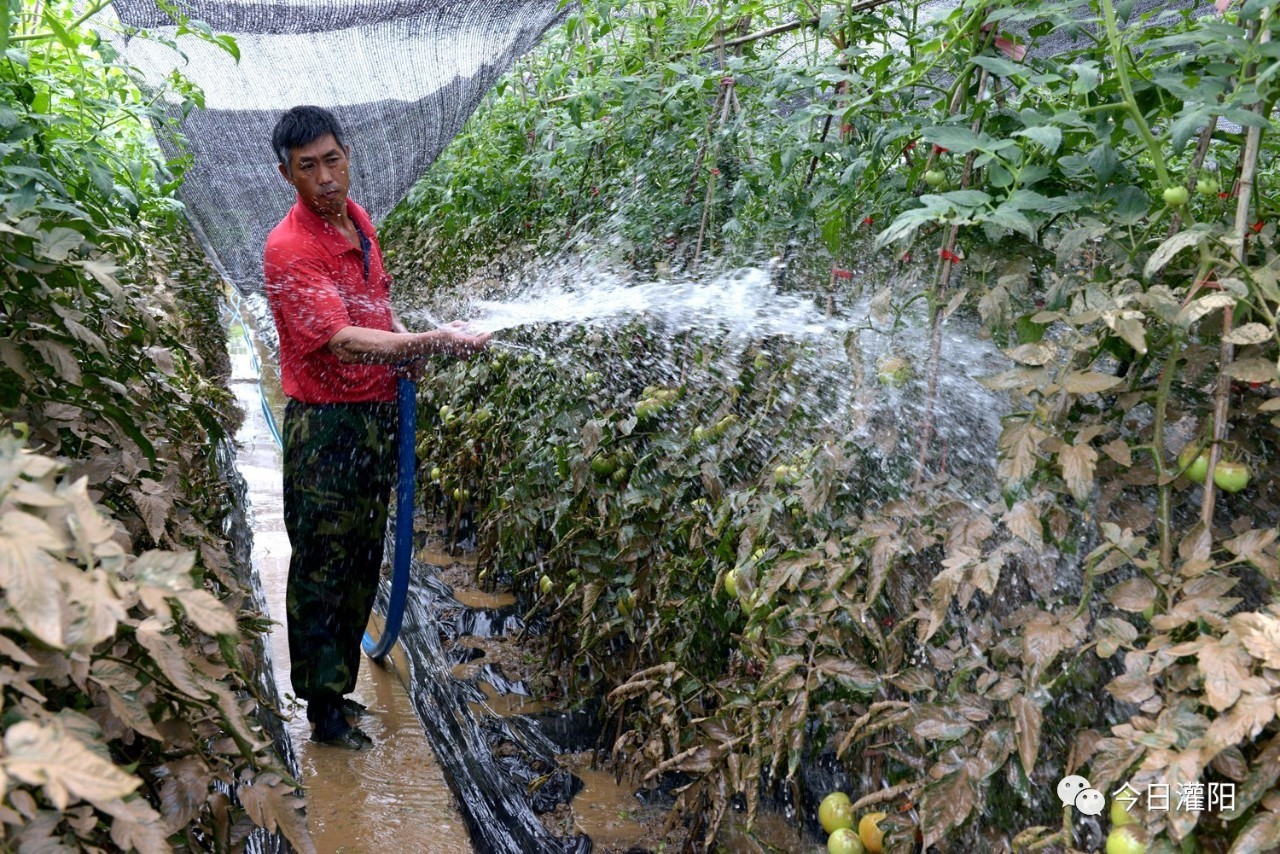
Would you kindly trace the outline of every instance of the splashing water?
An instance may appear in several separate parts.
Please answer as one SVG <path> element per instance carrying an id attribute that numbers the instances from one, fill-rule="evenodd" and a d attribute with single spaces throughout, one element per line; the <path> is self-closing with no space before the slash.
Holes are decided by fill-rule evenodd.
<path id="1" fill-rule="evenodd" d="M 962 468 L 979 476 L 971 488 L 976 495 L 989 486 L 995 442 L 1009 404 L 1005 395 L 986 390 L 976 379 L 1009 368 L 1008 361 L 991 342 L 980 339 L 974 322 L 954 316 L 943 324 L 935 400 L 930 404 L 925 394 L 930 361 L 930 323 L 924 300 L 916 300 L 893 314 L 884 300 L 857 294 L 858 288 L 846 289 L 839 298 L 778 291 L 769 265 L 734 269 L 699 277 L 647 277 L 628 269 L 617 270 L 599 258 L 580 256 L 535 264 L 497 293 L 481 296 L 452 294 L 440 302 L 449 316 L 466 318 L 470 331 L 499 333 L 490 345 L 538 352 L 541 356 L 568 361 L 573 355 L 547 353 L 510 340 L 504 333 L 544 324 L 612 329 L 635 320 L 668 335 L 687 332 L 723 341 L 720 382 L 733 381 L 731 367 L 745 348 L 780 337 L 803 343 L 807 386 L 791 392 L 823 412 L 829 424 L 862 436 L 886 455 L 913 455 L 920 424 L 931 419 L 951 469 Z M 886 380 L 883 360 L 893 357 L 910 379 Z M 669 365 L 651 364 L 650 369 L 674 378 L 681 373 L 671 352 Z M 404 312 L 411 322 L 437 324 L 430 311 Z M 884 276 L 866 276 L 880 287 L 886 284 Z"/>
<path id="2" fill-rule="evenodd" d="M 616 272 L 599 269 L 586 278 L 548 277 L 539 279 L 534 286 L 503 300 L 479 300 L 470 307 L 477 313 L 467 324 L 477 331 L 496 332 L 541 322 L 598 323 L 642 315 L 672 329 L 687 330 L 717 326 L 743 336 L 785 335 L 796 338 L 815 337 L 839 330 L 841 323 L 821 320 L 810 299 L 775 292 L 768 273 L 760 268 L 743 268 L 706 280 L 653 280 L 636 284 Z"/>

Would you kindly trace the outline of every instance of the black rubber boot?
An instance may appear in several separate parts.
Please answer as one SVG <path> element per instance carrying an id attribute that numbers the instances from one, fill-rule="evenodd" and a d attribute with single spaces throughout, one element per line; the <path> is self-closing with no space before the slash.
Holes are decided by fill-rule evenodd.
<path id="1" fill-rule="evenodd" d="M 318 743 L 342 748 L 359 750 L 372 745 L 372 740 L 363 731 L 349 723 L 343 713 L 342 705 L 329 700 L 317 700 L 309 702 L 307 712 L 308 719 L 313 725 L 312 740 Z"/>

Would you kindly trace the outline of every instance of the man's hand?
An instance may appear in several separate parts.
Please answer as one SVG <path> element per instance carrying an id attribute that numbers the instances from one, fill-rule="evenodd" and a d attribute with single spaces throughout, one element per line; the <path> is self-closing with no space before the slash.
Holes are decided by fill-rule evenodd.
<path id="1" fill-rule="evenodd" d="M 465 321 L 454 321 L 438 328 L 444 340 L 441 342 L 442 352 L 462 358 L 468 358 L 484 349 L 493 333 L 472 334 L 468 332 Z"/>

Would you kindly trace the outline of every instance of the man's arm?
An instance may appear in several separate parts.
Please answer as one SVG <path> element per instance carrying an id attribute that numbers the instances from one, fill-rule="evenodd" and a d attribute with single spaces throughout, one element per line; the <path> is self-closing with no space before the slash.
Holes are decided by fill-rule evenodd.
<path id="1" fill-rule="evenodd" d="M 422 333 L 394 332 L 354 326 L 347 326 L 341 329 L 329 340 L 327 347 L 339 360 L 346 363 L 399 364 L 425 355 L 443 354 L 467 357 L 484 348 L 492 334 L 471 335 L 462 331 L 460 322 Z"/>

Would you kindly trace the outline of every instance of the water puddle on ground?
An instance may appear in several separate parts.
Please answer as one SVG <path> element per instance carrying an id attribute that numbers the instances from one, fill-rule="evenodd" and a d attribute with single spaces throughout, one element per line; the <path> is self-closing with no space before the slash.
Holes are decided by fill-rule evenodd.
<path id="1" fill-rule="evenodd" d="M 462 854 L 474 850 L 443 775 L 431 751 L 399 674 L 408 672 L 398 647 L 385 668 L 363 660 L 354 697 L 370 709 L 359 724 L 376 742 L 371 750 L 354 752 L 320 746 L 309 741 L 309 728 L 302 708 L 285 708 L 293 716 L 287 726 L 298 756 L 307 797 L 310 828 L 320 853 L 384 851 Z M 280 452 L 266 422 L 254 361 L 244 337 L 231 340 L 232 386 L 247 417 L 237 436 L 239 469 L 248 484 L 254 533 L 253 563 L 264 589 L 269 616 L 282 624 L 290 545 L 283 524 Z M 287 641 L 283 625 L 278 625 L 268 639 L 276 682 L 284 696 L 289 692 Z M 267 395 L 279 419 L 278 393 Z"/>
<path id="2" fill-rule="evenodd" d="M 591 769 L 589 753 L 562 757 L 566 766 L 583 781 L 584 787 L 571 803 L 575 824 L 580 831 L 590 836 L 597 850 L 625 850 L 639 846 L 649 835 L 654 825 L 666 818 L 666 809 L 647 807 L 636 798 L 632 787 L 616 783 L 613 774 L 601 768 Z"/>

